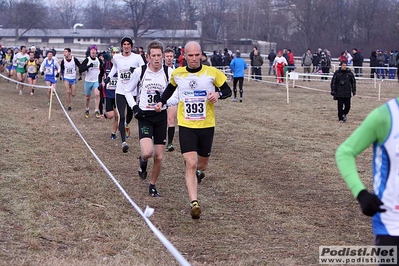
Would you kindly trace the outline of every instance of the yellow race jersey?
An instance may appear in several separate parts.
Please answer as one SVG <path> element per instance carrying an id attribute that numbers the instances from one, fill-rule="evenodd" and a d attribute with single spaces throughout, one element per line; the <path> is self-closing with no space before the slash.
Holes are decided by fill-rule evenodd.
<path id="1" fill-rule="evenodd" d="M 190 128 L 209 128 L 215 126 L 215 121 L 214 104 L 208 101 L 207 98 L 208 93 L 215 92 L 215 87 L 220 87 L 226 82 L 226 76 L 219 70 L 213 67 L 203 65 L 200 71 L 193 73 L 187 71 L 186 67 L 181 67 L 174 70 L 170 79 L 170 83 L 174 86 L 177 86 L 179 100 L 177 116 L 178 125 Z"/>

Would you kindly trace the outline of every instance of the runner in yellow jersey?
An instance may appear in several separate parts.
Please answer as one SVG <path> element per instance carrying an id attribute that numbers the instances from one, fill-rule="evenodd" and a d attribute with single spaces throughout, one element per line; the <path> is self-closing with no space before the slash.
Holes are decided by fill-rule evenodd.
<path id="1" fill-rule="evenodd" d="M 36 85 L 36 79 L 38 74 L 38 70 L 40 67 L 40 65 L 37 58 L 36 60 L 34 57 L 35 53 L 32 51 L 30 51 L 29 54 L 29 60 L 27 61 L 25 66 L 27 74 L 28 79 L 28 83 L 32 85 L 30 88 L 30 95 L 34 96 L 34 87 L 32 86 Z"/>
<path id="2" fill-rule="evenodd" d="M 207 167 L 211 151 L 214 133 L 215 119 L 214 104 L 220 99 L 224 99 L 230 97 L 232 93 L 231 89 L 226 82 L 226 76 L 219 70 L 213 67 L 201 65 L 201 59 L 202 53 L 200 44 L 191 40 L 185 46 L 185 58 L 187 62 L 187 66 L 178 68 L 172 73 L 169 84 L 155 108 L 155 110 L 160 112 L 162 107 L 177 88 L 179 101 L 177 112 L 177 117 L 179 128 L 179 137 L 181 152 L 185 160 L 186 168 L 185 178 L 190 201 L 191 215 L 192 219 L 199 219 L 201 212 L 197 196 L 197 186 L 205 176 L 203 172 Z"/>

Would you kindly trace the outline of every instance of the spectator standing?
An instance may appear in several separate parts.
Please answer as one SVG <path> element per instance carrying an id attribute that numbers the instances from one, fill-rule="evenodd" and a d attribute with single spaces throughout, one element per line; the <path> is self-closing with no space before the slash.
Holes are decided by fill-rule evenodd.
<path id="1" fill-rule="evenodd" d="M 313 56 L 310 49 L 307 49 L 306 53 L 304 53 L 302 57 L 302 61 L 301 66 L 303 67 L 304 71 L 304 73 L 306 73 L 310 74 L 312 62 L 313 62 Z M 305 74 L 303 77 L 303 81 L 305 81 Z M 308 76 L 308 80 L 310 83 L 310 76 Z"/>
<path id="2" fill-rule="evenodd" d="M 276 71 L 275 70 L 272 66 L 273 66 L 273 62 L 276 57 L 276 54 L 272 48 L 271 51 L 268 55 L 269 65 L 268 75 L 270 75 L 273 68 L 273 73 L 274 77 L 276 75 Z"/>
<path id="3" fill-rule="evenodd" d="M 330 88 L 331 86 L 331 94 L 334 98 L 334 100 L 337 100 L 338 119 L 341 124 L 347 120 L 347 114 L 349 113 L 351 106 L 351 97 L 356 95 L 356 82 L 355 78 L 353 74 L 349 68 L 347 68 L 347 63 L 344 61 L 340 63 L 340 69 L 336 70 L 331 81 Z"/>
<path id="4" fill-rule="evenodd" d="M 201 64 L 204 65 L 211 66 L 211 65 L 208 60 L 207 54 L 204 52 L 202 52 L 201 60 Z"/>
<path id="5" fill-rule="evenodd" d="M 344 60 L 347 64 L 348 60 L 346 56 L 346 52 L 344 52 L 346 51 L 342 52 L 339 58 L 337 59 L 339 59 L 339 63 L 343 62 Z"/>
<path id="6" fill-rule="evenodd" d="M 370 58 L 370 66 L 371 70 L 369 71 L 371 71 L 370 78 L 374 78 L 375 76 L 377 64 L 377 53 L 376 51 L 372 51 L 369 60 Z"/>
<path id="7" fill-rule="evenodd" d="M 324 75 L 328 75 L 331 67 L 331 57 L 329 53 L 329 51 L 325 50 L 321 52 L 321 61 L 320 61 L 322 73 Z M 326 80 L 329 78 L 325 77 L 321 77 L 322 80 Z"/>
<path id="8" fill-rule="evenodd" d="M 263 58 L 260 54 L 258 50 L 255 50 L 254 53 L 253 58 L 253 62 L 254 76 L 255 80 L 262 80 L 262 73 L 261 68 L 263 64 Z"/>
<path id="9" fill-rule="evenodd" d="M 320 57 L 322 49 L 320 48 L 319 47 L 317 52 L 313 54 L 313 62 L 312 60 L 313 67 L 312 72 L 314 73 L 320 70 L 320 61 L 321 57 Z"/>
<path id="10" fill-rule="evenodd" d="M 258 51 L 257 46 L 253 46 L 253 48 L 250 54 L 250 58 L 251 70 L 251 78 L 254 79 L 255 79 L 255 75 L 254 62 L 254 55 L 255 51 Z"/>
<path id="11" fill-rule="evenodd" d="M 295 65 L 294 56 L 291 50 L 292 49 L 287 49 L 288 59 L 288 72 L 294 71 L 295 69 Z"/>
<path id="12" fill-rule="evenodd" d="M 347 64 L 348 66 L 352 65 L 353 58 L 349 51 L 347 50 L 346 49 L 345 54 L 347 58 Z"/>
<path id="13" fill-rule="evenodd" d="M 377 50 L 377 68 L 376 72 L 377 74 L 377 78 L 380 79 L 380 78 L 385 79 L 385 57 L 382 51 L 383 50 Z"/>
<path id="14" fill-rule="evenodd" d="M 355 72 L 355 76 L 358 77 L 359 77 L 359 75 L 361 68 L 358 68 L 362 66 L 362 61 L 361 56 L 357 49 L 355 48 L 353 48 L 353 64 Z"/>
<path id="15" fill-rule="evenodd" d="M 388 64 L 389 68 L 388 73 L 388 79 L 395 79 L 396 73 L 396 58 L 393 50 L 391 50 L 390 53 Z"/>

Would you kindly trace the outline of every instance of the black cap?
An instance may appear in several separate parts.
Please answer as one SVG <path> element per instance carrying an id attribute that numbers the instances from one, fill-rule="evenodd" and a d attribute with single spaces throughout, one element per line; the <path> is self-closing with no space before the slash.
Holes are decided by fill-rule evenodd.
<path id="1" fill-rule="evenodd" d="M 131 38 L 127 36 L 126 36 L 122 38 L 121 41 L 121 47 L 123 47 L 123 43 L 127 41 L 128 42 L 132 45 L 130 46 L 133 46 L 133 42 Z"/>

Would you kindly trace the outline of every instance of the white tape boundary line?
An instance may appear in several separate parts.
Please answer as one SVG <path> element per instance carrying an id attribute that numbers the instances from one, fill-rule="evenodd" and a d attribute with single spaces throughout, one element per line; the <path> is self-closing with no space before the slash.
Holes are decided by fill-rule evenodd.
<path id="1" fill-rule="evenodd" d="M 20 84 L 25 86 L 28 87 L 42 88 L 49 89 L 53 87 L 51 86 L 35 85 L 27 83 L 21 82 L 11 78 L 7 77 L 0 73 L 0 76 L 5 79 L 13 82 L 17 84 Z"/>
<path id="2" fill-rule="evenodd" d="M 86 141 L 64 108 L 56 90 L 53 90 L 62 109 L 67 118 L 71 125 L 94 157 L 103 169 L 125 197 L 141 216 L 156 236 L 175 258 L 181 265 L 186 266 L 190 266 L 189 262 L 185 259 L 182 255 L 173 245 L 162 233 L 159 229 L 156 228 L 148 218 L 152 213 L 153 209 L 147 206 L 144 213 L 139 207 L 130 197 L 127 193 L 114 177 L 112 174 L 102 162 Z M 13 80 L 15 79 L 10 79 L 0 74 L 1 76 L 14 82 L 17 82 L 21 84 L 27 84 L 23 83 Z M 40 86 L 42 88 L 53 88 L 48 86 Z M 33 85 L 37 88 L 39 86 Z"/>

